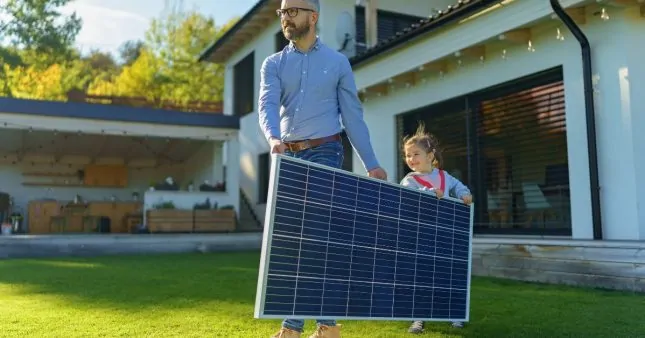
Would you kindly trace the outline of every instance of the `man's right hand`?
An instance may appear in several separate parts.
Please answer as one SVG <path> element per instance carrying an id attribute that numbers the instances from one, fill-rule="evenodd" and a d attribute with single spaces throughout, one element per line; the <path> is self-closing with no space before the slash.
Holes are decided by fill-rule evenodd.
<path id="1" fill-rule="evenodd" d="M 273 154 L 283 154 L 286 150 L 286 145 L 279 139 L 273 137 L 269 139 L 269 143 L 272 155 Z"/>

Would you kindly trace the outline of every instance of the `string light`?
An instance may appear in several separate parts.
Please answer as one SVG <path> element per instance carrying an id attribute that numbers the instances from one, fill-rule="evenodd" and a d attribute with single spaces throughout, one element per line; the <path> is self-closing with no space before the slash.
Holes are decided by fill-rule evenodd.
<path id="1" fill-rule="evenodd" d="M 149 135 L 143 135 L 134 133 L 130 133 L 126 130 L 118 129 L 102 129 L 98 132 L 94 131 L 61 131 L 56 129 L 38 128 L 33 128 L 32 126 L 13 123 L 14 122 L 0 122 L 4 128 L 11 129 L 19 129 L 28 131 L 30 133 L 36 131 L 52 132 L 55 137 L 60 133 L 65 133 L 81 135 L 92 135 L 105 134 L 109 132 L 115 136 L 118 136 L 119 134 L 132 136 L 137 137 L 147 138 Z M 215 135 L 206 134 L 204 135 L 189 137 L 183 137 L 180 139 L 191 140 L 201 140 L 215 138 Z M 225 136 L 229 136 L 227 133 Z M 163 135 L 158 137 L 164 137 Z M 67 135 L 64 136 L 66 139 Z"/>
<path id="2" fill-rule="evenodd" d="M 77 131 L 63 132 L 56 130 L 41 128 L 34 128 L 30 126 L 23 125 L 10 122 L 0 122 L 5 128 L 26 131 L 30 133 L 38 131 L 45 132 L 51 132 L 54 137 L 60 137 L 66 140 L 72 135 L 82 136 L 83 135 L 100 135 L 97 133 Z M 137 137 L 132 140 L 147 149 L 150 154 L 156 157 L 162 156 L 170 162 L 163 165 L 181 165 L 186 161 L 182 160 L 174 159 L 155 150 L 145 141 L 148 140 L 148 135 L 140 135 L 132 134 L 131 137 Z M 7 153 L 2 155 L 2 159 L 7 160 L 12 159 L 16 156 L 16 160 L 12 160 L 11 163 L 15 165 L 19 163 L 23 164 L 27 164 L 31 163 L 31 167 L 37 165 L 32 161 L 26 162 L 21 159 L 14 153 Z M 191 141 L 199 141 L 208 140 L 213 138 L 209 135 L 198 137 L 185 137 L 180 139 Z M 63 166 L 67 165 L 68 168 L 72 168 L 73 163 L 61 163 L 56 160 L 53 162 L 48 161 L 44 162 L 38 162 L 41 164 L 50 164 L 50 166 L 59 165 Z M 121 131 L 124 135 L 128 132 L 124 130 L 107 130 L 103 129 L 100 134 L 105 134 L 106 131 L 112 131 L 117 136 Z M 44 149 L 43 145 L 38 146 L 30 147 L 28 151 L 32 149 Z M 140 170 L 142 169 L 136 166 L 135 170 Z M 52 140 L 51 145 L 57 144 Z M 166 142 L 169 143 L 169 138 L 166 138 Z M 40 156 L 46 154 L 33 154 Z M 10 150 L 6 149 L 2 150 L 6 152 Z"/>
<path id="3" fill-rule="evenodd" d="M 529 39 L 528 44 L 527 50 L 530 52 L 535 52 L 535 48 L 533 47 L 531 39 L 530 41 Z"/>
<path id="4" fill-rule="evenodd" d="M 463 68 L 465 65 L 463 61 L 460 57 L 462 56 L 462 51 L 457 51 L 453 53 L 453 56 L 457 58 L 456 62 L 457 68 Z M 555 38 L 559 41 L 564 41 L 565 37 L 560 27 L 556 27 L 556 34 Z M 527 42 L 527 50 L 530 52 L 535 52 L 536 50 L 535 46 L 530 38 Z M 606 9 L 602 8 L 600 16 L 603 20 L 608 20 L 609 16 Z M 508 59 L 508 53 L 507 49 L 501 49 L 501 57 L 504 61 Z M 481 54 L 478 58 L 480 64 L 484 64 L 486 60 L 486 56 Z M 443 70 L 438 71 L 438 76 L 440 79 L 444 79 L 446 74 Z M 423 84 L 427 83 L 427 79 L 423 77 L 419 79 L 419 83 Z M 419 66 L 414 69 L 420 72 L 425 69 L 424 65 Z M 502 34 L 498 38 L 502 40 L 506 39 L 506 35 Z M 406 83 L 404 88 L 409 88 L 413 85 Z M 376 93 L 376 96 L 380 97 L 383 96 L 381 93 Z M 386 81 L 389 83 L 393 83 L 391 78 Z M 362 89 L 362 92 L 365 93 L 367 89 Z M 645 0 L 637 0 L 644 3 L 645 3 Z"/>

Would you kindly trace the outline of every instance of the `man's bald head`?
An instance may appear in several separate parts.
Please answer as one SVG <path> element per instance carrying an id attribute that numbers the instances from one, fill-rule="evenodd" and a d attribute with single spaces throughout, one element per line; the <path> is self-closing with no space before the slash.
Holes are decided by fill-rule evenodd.
<path id="1" fill-rule="evenodd" d="M 320 4 L 319 0 L 304 0 L 312 7 L 310 8 L 316 11 L 316 12 L 320 12 Z"/>
<path id="2" fill-rule="evenodd" d="M 307 8 L 312 10 L 316 12 L 320 12 L 320 1 L 318 0 L 282 0 L 282 8 L 294 7 L 298 7 Z"/>

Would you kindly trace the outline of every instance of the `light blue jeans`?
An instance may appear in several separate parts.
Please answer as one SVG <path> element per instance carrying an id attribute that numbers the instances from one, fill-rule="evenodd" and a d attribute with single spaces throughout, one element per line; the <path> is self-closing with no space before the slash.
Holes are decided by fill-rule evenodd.
<path id="1" fill-rule="evenodd" d="M 344 157 L 343 145 L 341 141 L 332 141 L 316 147 L 307 149 L 294 153 L 288 151 L 284 154 L 286 155 L 312 162 L 337 168 L 342 168 Z M 283 327 L 293 330 L 303 332 L 304 320 L 300 319 L 285 319 L 282 324 Z M 336 321 L 334 320 L 316 320 L 317 325 L 336 326 Z"/>

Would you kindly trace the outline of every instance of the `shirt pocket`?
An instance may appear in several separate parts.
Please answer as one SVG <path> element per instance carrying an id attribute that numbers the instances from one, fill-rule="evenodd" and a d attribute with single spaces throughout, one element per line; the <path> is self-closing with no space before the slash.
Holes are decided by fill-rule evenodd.
<path id="1" fill-rule="evenodd" d="M 312 90 L 314 99 L 318 102 L 335 101 L 337 98 L 338 75 L 337 66 L 326 65 L 319 68 L 312 72 L 313 77 L 309 80 Z"/>

